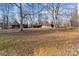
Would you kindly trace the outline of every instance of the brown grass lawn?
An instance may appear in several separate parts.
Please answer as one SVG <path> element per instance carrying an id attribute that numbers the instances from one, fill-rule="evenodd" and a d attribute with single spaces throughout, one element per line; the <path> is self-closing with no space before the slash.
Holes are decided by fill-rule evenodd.
<path id="1" fill-rule="evenodd" d="M 69 56 L 75 55 L 79 55 L 79 30 L 75 29 L 77 30 L 73 29 L 74 30 L 62 30 L 46 29 L 26 29 L 22 32 L 19 32 L 19 30 L 0 30 L 0 55 L 9 55 L 13 56 L 18 55 L 23 56 L 21 55 L 25 56 L 27 55 L 38 56 L 67 56 L 71 55 Z"/>

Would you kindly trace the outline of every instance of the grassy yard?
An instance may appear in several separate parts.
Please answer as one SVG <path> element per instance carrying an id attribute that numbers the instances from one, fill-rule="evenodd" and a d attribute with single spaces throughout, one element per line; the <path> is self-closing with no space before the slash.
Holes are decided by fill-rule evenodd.
<path id="1" fill-rule="evenodd" d="M 69 55 L 67 56 L 71 55 L 69 56 L 75 55 L 79 55 L 79 30 L 61 30 L 45 29 L 28 29 L 26 30 L 22 31 L 24 32 L 19 32 L 19 30 L 0 30 L 0 55 L 11 55 L 13 56 L 18 55 L 25 56 L 23 55 L 27 56 L 25 55 L 40 56 L 62 56 L 66 55 L 64 56 Z"/>

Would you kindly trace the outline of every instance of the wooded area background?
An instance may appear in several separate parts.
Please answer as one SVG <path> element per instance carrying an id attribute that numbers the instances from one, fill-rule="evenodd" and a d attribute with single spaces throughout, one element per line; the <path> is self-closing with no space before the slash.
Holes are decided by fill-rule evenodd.
<path id="1" fill-rule="evenodd" d="M 23 31 L 23 28 L 26 28 L 39 27 L 43 26 L 44 23 L 48 23 L 51 27 L 56 28 L 78 28 L 79 26 L 78 11 L 78 4 L 76 3 L 34 3 L 36 4 L 32 3 L 1 3 L 0 6 L 0 28 L 3 29 L 9 29 L 17 27 L 21 29 L 19 30 Z"/>

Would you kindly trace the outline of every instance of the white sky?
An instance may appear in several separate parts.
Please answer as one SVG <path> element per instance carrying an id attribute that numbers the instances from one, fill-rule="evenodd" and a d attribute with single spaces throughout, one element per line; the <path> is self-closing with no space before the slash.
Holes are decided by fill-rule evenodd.
<path id="1" fill-rule="evenodd" d="M 18 2 L 23 3 L 78 3 L 79 1 L 79 0 L 0 0 L 0 3 L 20 3 Z"/>

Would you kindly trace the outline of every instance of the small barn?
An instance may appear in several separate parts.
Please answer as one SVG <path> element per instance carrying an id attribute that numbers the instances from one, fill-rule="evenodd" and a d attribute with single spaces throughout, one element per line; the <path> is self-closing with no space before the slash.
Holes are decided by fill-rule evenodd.
<path id="1" fill-rule="evenodd" d="M 13 29 L 16 28 L 20 28 L 20 24 L 16 21 L 14 21 L 11 25 L 12 30 Z"/>

